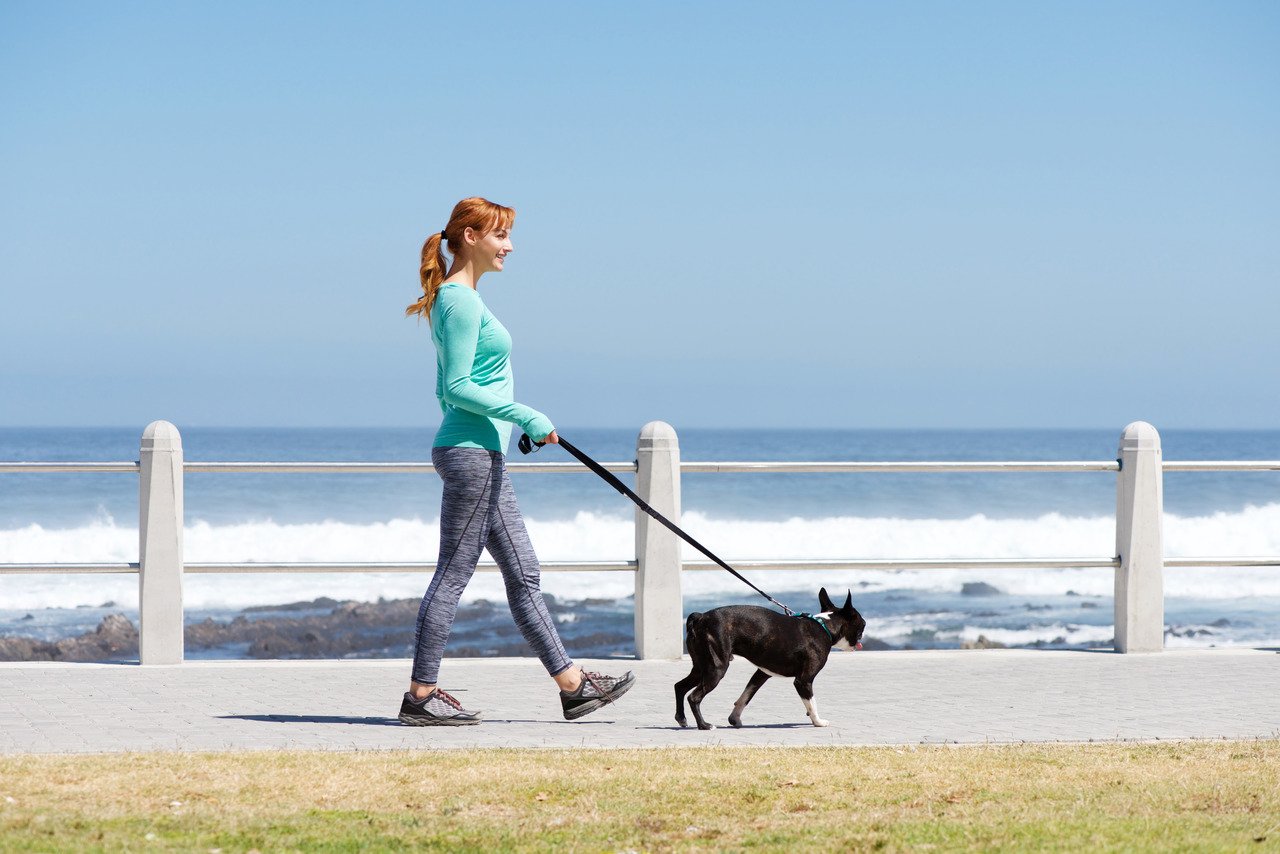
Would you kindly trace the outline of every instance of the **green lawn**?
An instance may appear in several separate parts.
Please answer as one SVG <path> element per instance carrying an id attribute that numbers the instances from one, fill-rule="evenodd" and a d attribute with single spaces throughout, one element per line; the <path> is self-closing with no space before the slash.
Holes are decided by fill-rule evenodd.
<path id="1" fill-rule="evenodd" d="M 353 851 L 843 851 L 1280 852 L 1280 741 L 896 748 L 711 748 L 632 750 L 169 753 L 80 756 L 13 756 L 0 758 L 0 851 L 58 851 L 342 852 Z"/>

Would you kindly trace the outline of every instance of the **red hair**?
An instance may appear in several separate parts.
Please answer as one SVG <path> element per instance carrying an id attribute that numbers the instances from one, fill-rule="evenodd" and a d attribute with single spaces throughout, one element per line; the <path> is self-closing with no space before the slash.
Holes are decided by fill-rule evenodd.
<path id="1" fill-rule="evenodd" d="M 469 228 L 481 234 L 497 229 L 510 229 L 516 213 L 514 209 L 496 204 L 480 197 L 473 197 L 462 200 L 455 206 L 445 229 L 428 237 L 422 248 L 420 270 L 420 280 L 423 294 L 405 310 L 406 316 L 429 317 L 438 289 L 446 274 L 447 266 L 444 250 L 446 245 L 451 255 L 456 256 L 465 229 Z"/>

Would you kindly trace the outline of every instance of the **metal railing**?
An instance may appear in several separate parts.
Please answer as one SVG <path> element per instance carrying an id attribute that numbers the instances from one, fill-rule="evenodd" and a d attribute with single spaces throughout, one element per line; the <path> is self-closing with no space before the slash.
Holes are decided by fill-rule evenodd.
<path id="1" fill-rule="evenodd" d="M 1116 573 L 1116 649 L 1122 652 L 1155 651 L 1163 647 L 1163 568 L 1168 567 L 1280 567 L 1280 557 L 1165 557 L 1162 548 L 1163 472 L 1280 472 L 1280 461 L 1161 461 L 1158 433 L 1151 426 L 1137 421 L 1122 432 L 1119 460 L 1063 462 L 681 462 L 674 430 L 655 421 L 641 431 L 636 461 L 601 464 L 610 471 L 636 474 L 637 493 L 660 513 L 679 521 L 680 475 L 692 473 L 1117 473 L 1117 552 L 1114 556 L 1011 558 L 743 560 L 733 564 L 743 571 L 1112 568 Z M 185 561 L 182 551 L 182 477 L 188 473 L 308 473 L 341 474 L 433 473 L 431 463 L 323 462 L 184 462 L 178 430 L 166 422 L 154 422 L 144 434 L 139 462 L 0 462 L 0 473 L 130 473 L 140 476 L 139 562 L 0 563 L 0 574 L 138 573 L 140 577 L 140 654 L 143 663 L 178 663 L 183 658 L 181 580 L 183 573 L 271 573 L 434 572 L 435 564 L 414 562 L 206 563 Z M 628 571 L 636 574 L 636 640 L 639 657 L 679 657 L 682 639 L 681 572 L 718 569 L 712 561 L 683 561 L 677 537 L 637 511 L 636 557 L 632 560 L 543 562 L 543 571 Z M 589 472 L 581 463 L 512 462 L 506 466 L 513 473 L 539 474 Z M 496 565 L 484 562 L 480 571 L 496 571 Z"/>

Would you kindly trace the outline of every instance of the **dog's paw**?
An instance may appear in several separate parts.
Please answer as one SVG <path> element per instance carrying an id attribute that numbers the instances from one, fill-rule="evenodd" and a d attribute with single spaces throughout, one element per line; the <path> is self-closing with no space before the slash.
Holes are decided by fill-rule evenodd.
<path id="1" fill-rule="evenodd" d="M 742 724 L 741 719 L 736 717 L 731 716 L 728 721 L 730 725 L 734 728 L 741 728 Z"/>
<path id="2" fill-rule="evenodd" d="M 714 725 L 707 723 L 700 723 L 697 727 L 701 730 L 713 730 L 716 728 Z"/>
<path id="3" fill-rule="evenodd" d="M 675 720 L 679 726 L 679 727 L 683 728 L 687 727 L 687 719 L 677 717 Z"/>
<path id="4" fill-rule="evenodd" d="M 829 721 L 824 719 L 818 718 L 813 721 L 814 726 L 821 727 L 825 727 L 829 726 Z"/>

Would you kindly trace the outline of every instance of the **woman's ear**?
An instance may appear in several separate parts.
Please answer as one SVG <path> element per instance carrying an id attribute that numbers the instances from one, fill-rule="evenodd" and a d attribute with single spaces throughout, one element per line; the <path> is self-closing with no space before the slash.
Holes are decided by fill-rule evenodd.
<path id="1" fill-rule="evenodd" d="M 471 246 L 477 245 L 479 235 L 472 227 L 466 227 L 463 232 L 462 236 L 463 242 Z"/>

